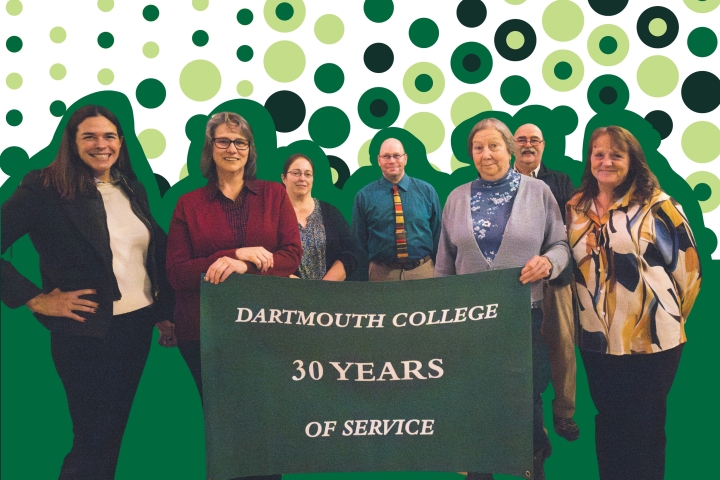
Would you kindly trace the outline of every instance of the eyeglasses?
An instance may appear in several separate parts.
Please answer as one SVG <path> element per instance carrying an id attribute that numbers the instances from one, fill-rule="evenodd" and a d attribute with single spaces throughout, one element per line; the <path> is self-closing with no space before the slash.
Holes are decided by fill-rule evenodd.
<path id="1" fill-rule="evenodd" d="M 288 175 L 296 179 L 301 177 L 304 175 L 306 178 L 311 179 L 313 178 L 313 173 L 310 171 L 302 172 L 298 170 L 291 170 L 293 171 L 288 171 Z"/>
<path id="2" fill-rule="evenodd" d="M 215 146 L 221 149 L 227 149 L 232 143 L 237 150 L 247 150 L 251 142 L 246 140 L 242 139 L 231 140 L 226 138 L 212 138 L 213 142 Z"/>
<path id="3" fill-rule="evenodd" d="M 403 158 L 406 154 L 396 154 L 392 155 L 387 154 L 383 155 L 379 155 L 378 159 L 379 158 L 380 158 L 386 161 L 393 160 L 398 161 Z"/>
<path id="4" fill-rule="evenodd" d="M 545 141 L 541 139 L 536 137 L 532 137 L 529 139 L 525 137 L 519 137 L 515 139 L 518 145 L 524 145 L 529 142 L 534 148 Z"/>

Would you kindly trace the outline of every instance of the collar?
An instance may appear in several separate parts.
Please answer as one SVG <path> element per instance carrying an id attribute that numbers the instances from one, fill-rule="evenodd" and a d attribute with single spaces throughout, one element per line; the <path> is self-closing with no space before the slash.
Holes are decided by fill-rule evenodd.
<path id="1" fill-rule="evenodd" d="M 405 191 L 407 191 L 411 182 L 410 178 L 407 174 L 403 174 L 401 180 L 397 183 L 398 187 Z M 383 185 L 386 185 L 389 190 L 394 184 L 385 177 L 383 175 L 380 179 Z"/>
<path id="2" fill-rule="evenodd" d="M 532 171 L 531 172 L 530 176 L 533 178 L 538 178 L 541 170 L 541 168 L 543 165 L 541 161 L 536 168 Z M 513 164 L 513 169 L 519 173 L 520 173 L 518 169 L 517 171 L 516 164 Z"/>
<path id="3" fill-rule="evenodd" d="M 208 202 L 215 199 L 228 198 L 224 196 L 224 195 L 217 185 L 213 183 L 208 183 L 205 187 Z M 246 191 L 255 195 L 259 195 L 259 185 L 258 180 L 254 179 L 255 180 L 245 180 L 242 191 Z"/>

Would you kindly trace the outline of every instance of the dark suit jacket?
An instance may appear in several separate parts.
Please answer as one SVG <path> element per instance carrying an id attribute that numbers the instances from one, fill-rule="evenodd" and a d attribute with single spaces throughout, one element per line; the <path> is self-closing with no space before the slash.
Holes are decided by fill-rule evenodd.
<path id="1" fill-rule="evenodd" d="M 27 174 L 11 197 L 2 206 L 2 254 L 23 235 L 28 234 L 39 255 L 42 289 L 18 272 L 10 262 L 2 259 L 2 301 L 11 308 L 19 307 L 42 292 L 48 293 L 56 288 L 65 291 L 95 289 L 97 294 L 84 297 L 100 304 L 96 313 L 82 312 L 85 322 L 80 322 L 64 317 L 53 317 L 35 313 L 36 318 L 48 329 L 73 335 L 105 337 L 112 318 L 113 301 L 121 297 L 112 266 L 112 256 L 103 201 L 99 193 L 92 197 L 78 197 L 73 200 L 61 199 L 56 188 L 44 186 L 39 170 Z M 120 185 L 128 195 L 134 212 L 150 228 L 151 238 L 148 250 L 147 269 L 153 286 L 155 321 L 172 319 L 173 293 L 165 278 L 166 233 L 157 225 L 150 214 L 146 192 L 139 182 L 121 177 Z"/>

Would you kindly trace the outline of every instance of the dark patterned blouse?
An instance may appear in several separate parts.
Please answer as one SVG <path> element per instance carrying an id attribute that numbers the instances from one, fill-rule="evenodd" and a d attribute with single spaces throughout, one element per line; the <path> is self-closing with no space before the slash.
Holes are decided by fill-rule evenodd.
<path id="1" fill-rule="evenodd" d="M 321 208 L 319 201 L 314 198 L 315 208 L 308 217 L 306 226 L 298 225 L 300 231 L 303 254 L 300 265 L 298 270 L 300 278 L 305 279 L 321 280 L 326 275 L 326 237 Z"/>

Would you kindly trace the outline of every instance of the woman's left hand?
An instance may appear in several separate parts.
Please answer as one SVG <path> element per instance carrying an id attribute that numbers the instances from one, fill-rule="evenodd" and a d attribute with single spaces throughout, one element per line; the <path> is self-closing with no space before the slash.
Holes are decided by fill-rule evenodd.
<path id="1" fill-rule="evenodd" d="M 177 346 L 177 340 L 174 331 L 174 324 L 167 320 L 163 320 L 156 323 L 160 336 L 158 340 L 158 344 L 164 347 L 170 348 Z"/>
<path id="2" fill-rule="evenodd" d="M 550 274 L 552 269 L 552 265 L 549 259 L 544 256 L 535 255 L 527 262 L 521 271 L 520 282 L 526 284 L 547 278 Z"/>
<path id="3" fill-rule="evenodd" d="M 247 272 L 247 264 L 243 261 L 224 256 L 216 260 L 208 269 L 205 276 L 205 281 L 215 284 L 218 284 L 224 281 L 233 273 L 243 274 Z"/>

